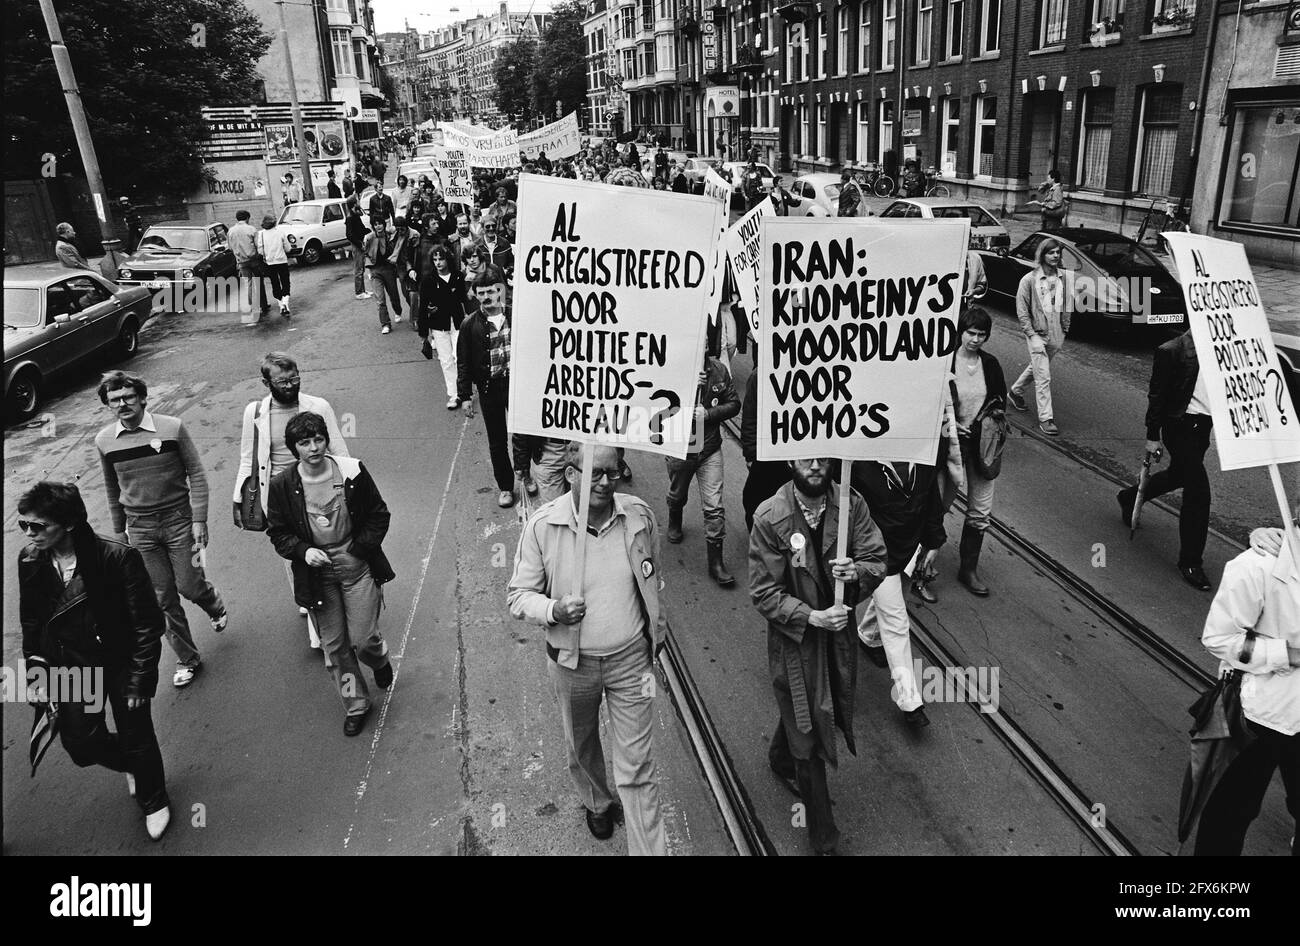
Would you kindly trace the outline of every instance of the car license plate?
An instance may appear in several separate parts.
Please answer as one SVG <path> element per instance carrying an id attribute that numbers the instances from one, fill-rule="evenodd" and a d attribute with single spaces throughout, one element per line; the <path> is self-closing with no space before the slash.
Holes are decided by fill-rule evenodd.
<path id="1" fill-rule="evenodd" d="M 153 289 L 160 289 L 168 287 L 168 280 L 162 279 L 154 279 L 146 282 L 145 284 L 146 288 Z"/>
<path id="2" fill-rule="evenodd" d="M 1171 313 L 1159 314 L 1153 313 L 1147 316 L 1147 324 L 1177 324 L 1182 322 L 1184 317 L 1181 313 Z"/>

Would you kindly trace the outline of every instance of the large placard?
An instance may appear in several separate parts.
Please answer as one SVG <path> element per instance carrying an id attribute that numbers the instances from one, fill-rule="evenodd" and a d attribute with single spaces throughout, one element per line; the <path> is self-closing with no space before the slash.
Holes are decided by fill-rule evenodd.
<path id="1" fill-rule="evenodd" d="M 831 457 L 935 464 L 937 454 L 945 384 L 958 340 L 956 330 L 969 229 L 968 220 L 903 220 L 770 217 L 762 218 L 761 320 L 759 333 L 757 456 L 763 460 Z"/>
<path id="2" fill-rule="evenodd" d="M 581 149 L 581 137 L 576 112 L 571 112 L 566 116 L 535 131 L 519 136 L 519 148 L 525 158 L 534 160 L 544 151 L 548 159 L 554 159 L 570 157 L 579 153 Z"/>
<path id="3" fill-rule="evenodd" d="M 510 378 L 510 429 L 514 432 L 596 443 L 609 443 L 684 459 L 690 442 L 694 400 L 704 354 L 704 301 L 718 226 L 718 205 L 700 197 L 525 174 L 520 179 Z"/>
<path id="4" fill-rule="evenodd" d="M 724 244 L 735 284 L 753 331 L 757 334 L 759 327 L 760 286 L 760 271 L 762 267 L 761 242 L 761 222 L 764 217 L 776 215 L 776 209 L 770 198 L 765 198 L 726 231 Z"/>
<path id="5" fill-rule="evenodd" d="M 1300 425 L 1291 403 L 1253 273 L 1241 244 L 1190 233 L 1164 234 L 1177 266 L 1201 373 L 1205 381 L 1221 469 L 1230 470 L 1300 461 Z"/>
<path id="6" fill-rule="evenodd" d="M 443 123 L 439 126 L 443 132 L 445 145 L 449 148 L 463 150 L 471 167 L 504 169 L 521 166 L 517 133 L 512 129 L 493 131 L 489 129 L 486 134 L 476 134 L 459 125 Z"/>

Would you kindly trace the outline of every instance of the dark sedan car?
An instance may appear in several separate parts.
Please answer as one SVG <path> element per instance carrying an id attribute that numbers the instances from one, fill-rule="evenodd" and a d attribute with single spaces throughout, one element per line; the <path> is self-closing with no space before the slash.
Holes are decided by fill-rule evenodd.
<path id="1" fill-rule="evenodd" d="M 1052 237 L 1063 245 L 1061 269 L 1069 271 L 1075 319 L 1095 320 L 1097 324 L 1159 326 L 1180 332 L 1186 325 L 1185 304 L 1180 284 L 1155 256 L 1133 240 L 1118 233 L 1101 229 L 1077 227 L 1050 233 L 1040 231 L 1031 235 L 1013 249 L 996 252 L 981 251 L 988 279 L 988 290 L 1014 301 L 1021 278 L 1033 268 L 1037 249 L 1044 239 Z"/>
<path id="2" fill-rule="evenodd" d="M 227 227 L 220 223 L 197 224 L 186 221 L 149 226 L 135 252 L 122 261 L 117 274 L 119 284 L 145 287 L 152 290 L 183 290 L 206 278 L 236 275 L 236 265 L 233 252 L 230 248 Z"/>

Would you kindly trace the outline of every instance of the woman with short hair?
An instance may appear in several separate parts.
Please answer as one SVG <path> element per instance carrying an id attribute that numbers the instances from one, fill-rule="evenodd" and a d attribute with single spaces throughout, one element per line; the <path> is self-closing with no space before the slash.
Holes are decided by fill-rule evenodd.
<path id="1" fill-rule="evenodd" d="M 333 675 L 346 712 L 344 732 L 348 737 L 359 734 L 372 707 L 359 662 L 372 668 L 376 687 L 387 690 L 394 676 L 386 643 L 376 627 L 383 601 L 380 586 L 396 577 L 380 546 L 389 528 L 390 513 L 367 470 L 358 460 L 329 453 L 330 437 L 325 419 L 319 414 L 303 411 L 287 423 L 284 438 L 298 462 L 272 479 L 268 508 L 268 535 L 278 554 L 292 563 L 295 600 L 314 615 L 327 666 Z"/>
<path id="2" fill-rule="evenodd" d="M 281 316 L 287 319 L 291 317 L 290 306 L 289 244 L 287 236 L 278 226 L 276 218 L 271 214 L 265 214 L 262 220 L 262 228 L 254 234 L 254 242 L 257 252 L 261 254 L 265 262 L 272 293 L 278 302 Z"/>

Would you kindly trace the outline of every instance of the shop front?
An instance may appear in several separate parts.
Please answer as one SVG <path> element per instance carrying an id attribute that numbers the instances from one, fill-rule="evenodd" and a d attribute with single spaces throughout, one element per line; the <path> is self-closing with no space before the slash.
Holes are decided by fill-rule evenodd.
<path id="1" fill-rule="evenodd" d="M 1227 231 L 1250 248 L 1265 251 L 1259 255 L 1282 260 L 1294 259 L 1300 233 L 1300 96 L 1279 96 L 1276 89 L 1256 97 L 1248 94 L 1239 95 L 1228 110 L 1224 158 L 1221 168 L 1215 223 L 1217 230 Z"/>

